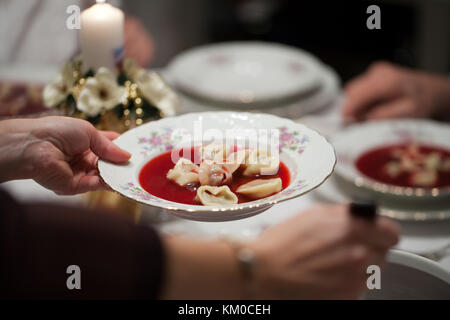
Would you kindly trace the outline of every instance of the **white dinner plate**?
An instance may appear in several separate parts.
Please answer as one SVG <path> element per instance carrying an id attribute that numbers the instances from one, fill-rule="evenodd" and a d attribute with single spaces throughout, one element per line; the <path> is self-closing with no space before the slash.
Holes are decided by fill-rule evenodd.
<path id="1" fill-rule="evenodd" d="M 450 206 L 440 201 L 428 201 L 424 204 L 408 201 L 399 201 L 395 198 L 391 199 L 384 197 L 379 197 L 377 200 L 380 215 L 401 221 L 437 221 L 450 219 Z M 314 195 L 318 200 L 333 203 L 348 203 L 355 199 L 363 199 L 367 197 L 368 201 L 374 198 L 362 192 L 356 186 L 342 179 L 341 180 L 335 172 L 327 181 L 314 191 Z"/>
<path id="2" fill-rule="evenodd" d="M 176 87 L 184 93 L 198 98 L 217 103 L 237 105 L 242 107 L 263 104 L 270 104 L 286 100 L 296 99 L 300 96 L 311 92 L 320 87 L 321 83 L 319 75 L 320 71 L 320 62 L 310 54 L 302 50 L 279 44 L 259 42 L 229 42 L 198 47 L 179 54 L 169 65 L 168 70 Z"/>
<path id="3" fill-rule="evenodd" d="M 320 81 L 321 85 L 319 89 L 308 95 L 303 96 L 297 100 L 290 102 L 272 105 L 257 106 L 247 105 L 243 108 L 241 104 L 228 104 L 224 109 L 231 111 L 240 111 L 244 110 L 250 112 L 262 112 L 272 114 L 281 117 L 292 119 L 297 119 L 310 113 L 320 111 L 338 102 L 339 95 L 341 94 L 340 79 L 334 70 L 322 64 L 320 68 Z M 196 112 L 215 111 L 219 110 L 220 106 L 212 102 L 196 98 L 179 92 L 179 96 L 182 101 L 180 109 L 180 113 Z M 163 73 L 166 79 L 170 84 L 174 84 L 169 72 L 164 69 Z"/>
<path id="4" fill-rule="evenodd" d="M 126 165 L 119 165 L 99 160 L 98 167 L 101 177 L 112 189 L 129 198 L 144 204 L 161 208 L 170 213 L 186 219 L 205 221 L 220 221 L 235 220 L 257 214 L 266 210 L 276 203 L 300 196 L 315 188 L 325 181 L 333 171 L 336 161 L 333 147 L 317 132 L 293 121 L 266 114 L 227 112 L 206 112 L 204 113 L 193 113 L 180 116 L 167 118 L 142 125 L 126 132 L 114 141 L 118 146 L 131 153 L 132 157 Z M 139 174 L 143 166 L 150 160 L 164 152 L 188 146 L 201 144 L 197 137 L 199 125 L 201 128 L 200 137 L 213 129 L 216 136 L 221 135 L 226 139 L 234 138 L 237 143 L 254 139 L 241 131 L 254 129 L 263 134 L 272 134 L 271 128 L 280 135 L 277 141 L 280 152 L 280 160 L 288 167 L 290 174 L 290 185 L 274 195 L 258 200 L 227 206 L 211 206 L 191 205 L 170 201 L 154 196 L 143 189 L 139 182 Z"/>
<path id="5" fill-rule="evenodd" d="M 450 150 L 450 126 L 448 125 L 429 120 L 417 120 L 408 119 L 404 120 L 394 120 L 376 121 L 353 125 L 334 135 L 331 140 L 336 149 L 338 160 L 338 164 L 336 168 L 336 174 L 341 178 L 367 191 L 384 196 L 397 198 L 398 201 L 441 199 L 449 200 L 450 192 L 450 187 L 428 189 L 424 188 L 400 187 L 379 182 L 364 175 L 357 169 L 355 164 L 357 159 L 365 152 L 375 148 L 387 145 L 415 143 L 439 147 Z"/>
<path id="6" fill-rule="evenodd" d="M 417 255 L 397 250 L 391 250 L 387 258 L 388 262 L 381 272 L 381 288 L 377 289 L 369 290 L 365 299 L 376 300 L 389 300 L 394 299 L 407 300 L 450 299 L 450 272 L 438 264 L 430 260 Z"/>

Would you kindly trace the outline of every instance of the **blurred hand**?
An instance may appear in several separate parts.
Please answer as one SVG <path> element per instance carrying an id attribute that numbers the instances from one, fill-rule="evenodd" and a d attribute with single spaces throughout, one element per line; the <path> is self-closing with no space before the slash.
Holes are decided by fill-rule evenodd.
<path id="1" fill-rule="evenodd" d="M 379 218 L 373 223 L 349 216 L 347 205 L 316 207 L 279 225 L 269 229 L 257 240 L 248 245 L 255 252 L 256 260 L 254 278 L 256 286 L 257 298 L 281 299 L 285 298 L 294 299 L 314 299 L 357 298 L 365 291 L 368 275 L 366 271 L 368 265 L 376 264 L 381 266 L 388 249 L 398 242 L 399 230 L 396 224 L 384 218 Z"/>
<path id="2" fill-rule="evenodd" d="M 378 62 L 369 68 L 368 71 L 350 82 L 345 89 L 347 100 L 342 112 L 343 118 L 347 121 L 357 121 L 407 117 L 431 117 L 446 114 L 450 114 L 450 81 L 446 78 L 428 73 L 405 68 L 397 66 L 384 62 Z"/>
<path id="3" fill-rule="evenodd" d="M 127 16 L 125 20 L 124 30 L 125 46 L 125 56 L 135 59 L 138 64 L 142 67 L 147 67 L 152 59 L 154 50 L 153 41 L 151 36 L 149 32 L 147 32 L 145 28 L 137 18 Z"/>
<path id="4" fill-rule="evenodd" d="M 2 173 L 0 177 L 0 182 L 16 179 L 30 178 L 58 194 L 76 194 L 106 188 L 98 174 L 97 167 L 97 162 L 99 158 L 116 163 L 125 162 L 129 159 L 130 153 L 122 150 L 111 141 L 120 135 L 114 132 L 105 132 L 97 131 L 88 121 L 64 117 L 45 117 L 47 118 L 24 120 L 9 120 L 0 122 L 0 131 L 1 135 L 0 142 L 0 166 Z"/>

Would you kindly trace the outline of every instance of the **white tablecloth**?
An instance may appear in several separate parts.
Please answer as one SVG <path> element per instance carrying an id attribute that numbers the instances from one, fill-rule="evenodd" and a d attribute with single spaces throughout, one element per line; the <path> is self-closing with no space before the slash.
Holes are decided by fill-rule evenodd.
<path id="1" fill-rule="evenodd" d="M 155 225 L 162 233 L 183 233 L 198 236 L 211 237 L 226 236 L 243 239 L 254 237 L 264 228 L 284 220 L 320 202 L 317 192 L 315 191 L 298 198 L 281 203 L 258 215 L 238 221 L 209 223 L 205 222 L 195 222 L 172 217 L 162 218 L 158 212 L 159 220 Z M 398 248 L 420 254 L 430 253 L 450 245 L 450 221 L 429 223 L 402 223 L 403 233 Z M 58 196 L 30 180 L 8 182 L 0 185 L 21 201 L 42 200 L 74 204 L 82 202 L 81 196 Z M 317 130 L 325 135 L 331 135 L 341 127 L 339 112 L 342 101 L 341 97 L 328 108 L 316 114 L 306 116 L 296 120 Z M 450 249 L 448 255 L 439 261 L 444 266 L 450 270 Z M 154 221 L 154 214 L 148 213 L 143 215 L 143 221 Z"/>

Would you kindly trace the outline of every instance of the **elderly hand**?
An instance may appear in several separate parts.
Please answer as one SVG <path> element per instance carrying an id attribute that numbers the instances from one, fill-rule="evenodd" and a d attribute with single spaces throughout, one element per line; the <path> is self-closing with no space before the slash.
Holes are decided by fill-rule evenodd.
<path id="1" fill-rule="evenodd" d="M 369 265 L 382 265 L 388 249 L 397 243 L 399 235 L 399 230 L 396 224 L 386 218 L 380 218 L 372 223 L 359 218 L 354 218 L 349 215 L 347 206 L 341 205 L 325 206 L 314 208 L 279 225 L 269 229 L 257 240 L 249 244 L 249 248 L 254 251 L 256 258 L 256 264 L 254 270 L 254 275 L 256 298 L 283 299 L 310 299 L 359 298 L 366 289 L 366 281 L 369 276 L 366 272 Z"/>
<path id="2" fill-rule="evenodd" d="M 116 146 L 112 141 L 120 135 L 114 132 L 105 132 L 97 131 L 88 121 L 63 117 L 47 117 L 39 119 L 29 119 L 7 120 L 0 122 L 0 182 L 4 182 L 9 180 L 30 178 L 58 194 L 74 194 L 106 188 L 97 172 L 97 162 L 99 158 L 109 161 L 118 163 L 125 162 L 130 158 L 130 154 Z"/>
<path id="3" fill-rule="evenodd" d="M 350 82 L 347 86 L 345 90 L 347 101 L 342 111 L 343 118 L 349 122 L 354 121 L 372 120 L 392 118 L 409 117 L 430 117 L 446 115 L 450 115 L 450 80 L 446 78 L 428 73 L 405 68 L 397 66 L 384 62 L 379 62 L 370 67 L 368 71 Z"/>

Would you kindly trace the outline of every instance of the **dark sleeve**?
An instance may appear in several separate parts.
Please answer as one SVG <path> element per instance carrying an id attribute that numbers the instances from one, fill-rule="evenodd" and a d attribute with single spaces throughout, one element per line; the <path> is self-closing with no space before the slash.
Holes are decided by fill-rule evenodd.
<path id="1" fill-rule="evenodd" d="M 20 205 L 7 194 L 0 191 L 0 298 L 27 298 L 98 299 L 157 299 L 163 275 L 163 249 L 161 241 L 156 232 L 151 228 L 133 225 L 111 215 L 94 212 L 79 208 L 45 204 L 36 204 Z M 81 289 L 68 289 L 66 283 L 69 276 L 66 269 L 73 264 L 80 268 Z"/>

